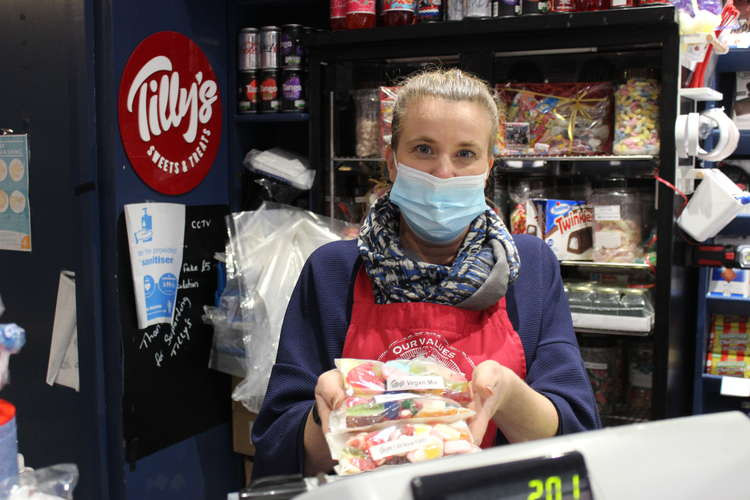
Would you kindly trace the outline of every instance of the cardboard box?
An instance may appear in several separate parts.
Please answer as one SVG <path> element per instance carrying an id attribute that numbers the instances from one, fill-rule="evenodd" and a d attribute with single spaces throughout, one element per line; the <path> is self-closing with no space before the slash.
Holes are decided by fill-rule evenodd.
<path id="1" fill-rule="evenodd" d="M 258 415 L 247 410 L 240 402 L 232 400 L 232 423 L 233 451 L 240 454 L 248 456 L 254 456 L 255 452 L 255 448 L 250 439 L 253 423 Z M 232 391 L 242 379 L 236 377 L 232 377 Z"/>

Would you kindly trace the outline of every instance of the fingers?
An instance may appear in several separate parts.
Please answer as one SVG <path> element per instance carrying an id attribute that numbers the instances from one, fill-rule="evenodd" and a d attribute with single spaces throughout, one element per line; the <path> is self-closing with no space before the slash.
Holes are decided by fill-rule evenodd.
<path id="1" fill-rule="evenodd" d="M 336 409 L 343 403 L 345 396 L 343 381 L 340 372 L 336 369 L 332 369 L 320 375 L 315 388 L 315 397 L 322 428 L 324 432 L 328 432 L 328 424 L 330 412 Z"/>
<path id="2" fill-rule="evenodd" d="M 478 395 L 482 403 L 497 393 L 499 388 L 503 373 L 503 366 L 493 360 L 485 360 L 475 367 L 472 380 L 472 388 L 473 394 Z"/>
<path id="3" fill-rule="evenodd" d="M 472 388 L 472 402 L 468 406 L 476 412 L 475 416 L 468 422 L 475 444 L 480 445 L 490 421 L 494 417 L 498 404 L 498 400 L 500 393 L 500 387 L 504 370 L 503 366 L 493 360 L 486 360 L 475 367 L 473 374 L 471 386 Z"/>

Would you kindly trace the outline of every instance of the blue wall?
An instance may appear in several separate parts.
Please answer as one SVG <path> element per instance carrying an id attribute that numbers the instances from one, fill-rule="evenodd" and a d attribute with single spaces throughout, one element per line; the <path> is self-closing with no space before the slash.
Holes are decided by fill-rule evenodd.
<path id="1" fill-rule="evenodd" d="M 228 58 L 227 7 L 225 2 L 209 2 L 201 0 L 107 0 L 96 3 L 97 117 L 100 146 L 97 172 L 101 181 L 103 308 L 108 340 L 105 350 L 105 374 L 107 388 L 111 498 L 146 499 L 222 499 L 228 491 L 236 491 L 241 485 L 242 459 L 231 451 L 231 430 L 228 424 L 220 426 L 137 461 L 133 471 L 125 462 L 122 440 L 122 373 L 120 315 L 117 292 L 120 280 L 130 276 L 117 276 L 117 222 L 124 204 L 147 201 L 165 201 L 189 204 L 225 204 L 229 203 L 228 178 L 228 110 L 227 62 Z M 142 40 L 157 31 L 177 31 L 191 38 L 205 53 L 219 80 L 219 86 L 224 107 L 221 145 L 212 169 L 200 185 L 188 193 L 178 196 L 162 196 L 143 183 L 130 166 L 121 143 L 117 121 L 117 96 L 121 74 L 131 53 Z"/>

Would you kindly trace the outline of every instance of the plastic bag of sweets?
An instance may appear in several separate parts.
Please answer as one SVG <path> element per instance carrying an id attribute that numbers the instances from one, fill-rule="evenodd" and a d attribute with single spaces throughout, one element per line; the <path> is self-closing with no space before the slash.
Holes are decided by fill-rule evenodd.
<path id="1" fill-rule="evenodd" d="M 564 156 L 569 155 L 603 155 L 611 153 L 612 135 L 611 111 L 613 90 L 610 82 L 594 83 L 554 83 L 498 84 L 496 88 L 505 108 L 505 112 L 501 114 L 501 127 L 505 132 L 504 146 L 500 155 Z"/>
<path id="2" fill-rule="evenodd" d="M 463 374 L 449 369 L 431 360 L 418 358 L 410 360 L 395 359 L 384 363 L 379 361 L 344 358 L 334 360 L 337 368 L 341 372 L 347 396 L 362 395 L 373 395 L 386 393 L 411 392 L 422 394 L 431 394 L 448 398 L 463 405 L 468 404 L 471 400 L 469 383 Z"/>
<path id="3" fill-rule="evenodd" d="M 398 393 L 396 394 L 383 394 L 372 396 L 351 396 L 346 399 L 341 407 L 333 411 L 330 416 L 329 423 L 331 432 L 340 432 L 370 429 L 398 422 L 421 423 L 447 423 L 472 417 L 476 412 L 462 406 L 453 400 L 437 396 L 411 393 Z"/>
<path id="4" fill-rule="evenodd" d="M 327 433 L 326 437 L 333 459 L 339 462 L 334 468 L 339 475 L 349 475 L 371 470 L 384 466 L 420 462 L 440 458 L 444 456 L 473 453 L 481 450 L 473 442 L 473 438 L 465 421 L 460 421 L 447 424 L 398 423 L 368 432 L 348 433 Z"/>

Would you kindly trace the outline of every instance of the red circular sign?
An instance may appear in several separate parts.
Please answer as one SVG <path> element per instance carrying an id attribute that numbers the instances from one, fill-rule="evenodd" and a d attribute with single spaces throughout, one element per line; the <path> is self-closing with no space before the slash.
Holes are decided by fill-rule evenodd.
<path id="1" fill-rule="evenodd" d="M 198 185 L 209 172 L 219 148 L 221 133 L 222 114 L 218 80 L 204 53 L 191 39 L 177 32 L 163 31 L 154 34 L 143 40 L 131 54 L 123 72 L 120 84 L 118 109 L 120 133 L 125 151 L 136 173 L 148 186 L 163 194 L 176 195 L 190 191 Z"/>

